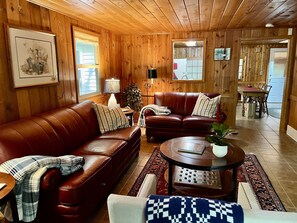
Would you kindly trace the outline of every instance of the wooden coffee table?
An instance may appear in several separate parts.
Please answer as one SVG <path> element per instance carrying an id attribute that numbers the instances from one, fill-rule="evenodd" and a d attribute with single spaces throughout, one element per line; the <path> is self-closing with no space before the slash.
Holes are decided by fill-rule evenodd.
<path id="1" fill-rule="evenodd" d="M 221 199 L 229 197 L 232 201 L 236 201 L 237 169 L 244 162 L 245 154 L 243 150 L 237 146 L 233 145 L 228 145 L 228 152 L 226 156 L 222 158 L 217 158 L 212 152 L 212 148 L 208 142 L 202 137 L 180 137 L 178 138 L 171 139 L 161 144 L 160 151 L 163 158 L 168 161 L 169 166 L 168 173 L 168 195 L 172 194 L 173 187 L 177 190 L 184 194 L 192 196 L 197 196 L 215 199 Z M 173 180 L 174 168 L 177 166 L 187 168 L 192 170 L 213 171 L 219 171 L 221 183 L 221 189 L 200 186 L 200 187 L 188 185 L 173 184 Z M 205 145 L 205 149 L 202 155 L 182 152 L 177 151 L 180 147 L 181 149 L 192 144 L 201 144 Z"/>
<path id="2" fill-rule="evenodd" d="M 18 215 L 17 206 L 15 196 L 13 189 L 14 189 L 16 183 L 14 178 L 10 175 L 5 173 L 0 172 L 0 182 L 6 184 L 6 186 L 0 190 L 0 205 L 2 205 L 9 201 L 11 202 L 11 207 L 13 219 L 13 222 L 19 222 Z"/>

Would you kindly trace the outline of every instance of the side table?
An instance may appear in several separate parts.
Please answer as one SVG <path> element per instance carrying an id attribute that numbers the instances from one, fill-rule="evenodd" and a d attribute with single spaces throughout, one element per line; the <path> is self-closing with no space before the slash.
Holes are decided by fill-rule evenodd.
<path id="1" fill-rule="evenodd" d="M 0 206 L 8 202 L 9 200 L 11 203 L 11 207 L 13 218 L 13 222 L 19 222 L 17 208 L 16 201 L 13 189 L 14 189 L 16 183 L 14 178 L 10 175 L 5 173 L 0 172 L 0 183 L 5 183 L 6 185 L 5 187 L 0 190 Z"/>
<path id="2" fill-rule="evenodd" d="M 122 108 L 123 113 L 125 114 L 129 121 L 129 125 L 132 126 L 133 124 L 133 118 L 134 110 L 130 108 Z"/>

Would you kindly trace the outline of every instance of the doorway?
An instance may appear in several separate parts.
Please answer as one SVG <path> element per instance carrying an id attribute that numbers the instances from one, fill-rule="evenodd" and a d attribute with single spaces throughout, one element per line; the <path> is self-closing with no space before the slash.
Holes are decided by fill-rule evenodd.
<path id="1" fill-rule="evenodd" d="M 259 82 L 269 84 L 267 83 L 273 84 L 274 78 L 269 79 L 269 75 L 268 70 L 269 70 L 270 48 L 284 48 L 287 50 L 286 54 L 285 73 L 284 78 L 282 78 L 283 83 L 279 83 L 278 87 L 273 87 L 275 91 L 280 87 L 282 95 L 281 97 L 272 99 L 274 98 L 272 96 L 270 100 L 280 101 L 281 107 L 281 116 L 279 120 L 279 128 L 280 132 L 286 132 L 288 122 L 288 118 L 289 94 L 290 89 L 288 81 L 290 76 L 292 76 L 294 67 L 292 66 L 294 59 L 295 55 L 294 42 L 292 36 L 284 36 L 280 37 L 274 37 L 268 38 L 266 37 L 245 38 L 241 38 L 240 45 L 241 50 L 240 51 L 239 59 L 243 58 L 244 60 L 246 55 L 250 56 L 250 53 L 255 53 L 254 62 L 249 63 L 245 62 L 242 70 L 245 72 L 250 72 L 252 68 L 259 67 L 254 72 L 247 75 L 245 74 L 239 75 L 238 81 L 237 85 L 245 85 L 259 83 Z M 257 49 L 257 46 L 264 45 L 264 50 L 269 48 L 268 52 L 262 51 Z M 252 46 L 250 47 L 255 49 L 248 51 L 244 51 L 244 47 L 247 45 Z M 278 66 L 279 59 L 276 59 L 276 65 Z M 281 61 L 282 67 L 285 62 Z M 240 62 L 238 59 L 238 67 Z"/>
<path id="2" fill-rule="evenodd" d="M 269 93 L 268 102 L 268 110 L 270 115 L 276 118 L 280 118 L 281 114 L 281 110 L 284 91 L 284 87 L 287 69 L 287 65 L 288 49 L 286 48 L 270 48 L 269 66 L 267 78 L 267 84 L 272 86 L 272 87 Z"/>

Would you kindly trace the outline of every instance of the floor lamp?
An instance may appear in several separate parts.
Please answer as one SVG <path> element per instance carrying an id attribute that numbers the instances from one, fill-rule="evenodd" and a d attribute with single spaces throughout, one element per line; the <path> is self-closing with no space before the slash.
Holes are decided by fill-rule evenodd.
<path id="1" fill-rule="evenodd" d="M 145 86 L 147 89 L 147 105 L 148 103 L 149 94 L 148 96 L 148 90 L 153 84 L 153 79 L 156 79 L 157 77 L 157 69 L 155 68 L 150 68 L 149 70 L 148 68 L 147 76 L 147 80 L 150 79 L 151 81 L 151 83 L 148 83 L 148 80 L 147 83 L 146 82 Z"/>
<path id="2" fill-rule="evenodd" d="M 110 93 L 111 94 L 109 99 L 108 102 L 108 107 L 110 108 L 114 108 L 118 107 L 117 101 L 115 97 L 114 93 L 119 93 L 120 91 L 120 80 L 112 78 L 113 79 L 106 79 L 105 82 L 104 92 L 106 93 Z"/>

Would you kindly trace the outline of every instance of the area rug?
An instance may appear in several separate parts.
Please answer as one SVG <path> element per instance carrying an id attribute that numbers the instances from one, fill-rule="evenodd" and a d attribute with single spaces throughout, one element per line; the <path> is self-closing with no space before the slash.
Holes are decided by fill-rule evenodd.
<path id="1" fill-rule="evenodd" d="M 275 118 L 276 118 L 280 119 L 281 113 L 281 108 L 268 108 L 269 115 Z"/>
<path id="2" fill-rule="evenodd" d="M 244 164 L 238 168 L 238 175 L 237 177 L 239 182 L 249 182 L 253 189 L 255 193 L 260 205 L 263 210 L 278 211 L 286 211 L 284 206 L 280 200 L 273 187 L 265 172 L 259 162 L 257 158 L 254 154 L 246 154 Z M 157 194 L 162 195 L 167 195 L 167 188 L 168 184 L 164 176 L 165 171 L 168 169 L 168 163 L 161 157 L 160 152 L 158 147 L 156 147 L 148 161 L 128 194 L 135 197 L 144 179 L 146 174 L 151 173 L 155 174 L 157 177 Z"/>

